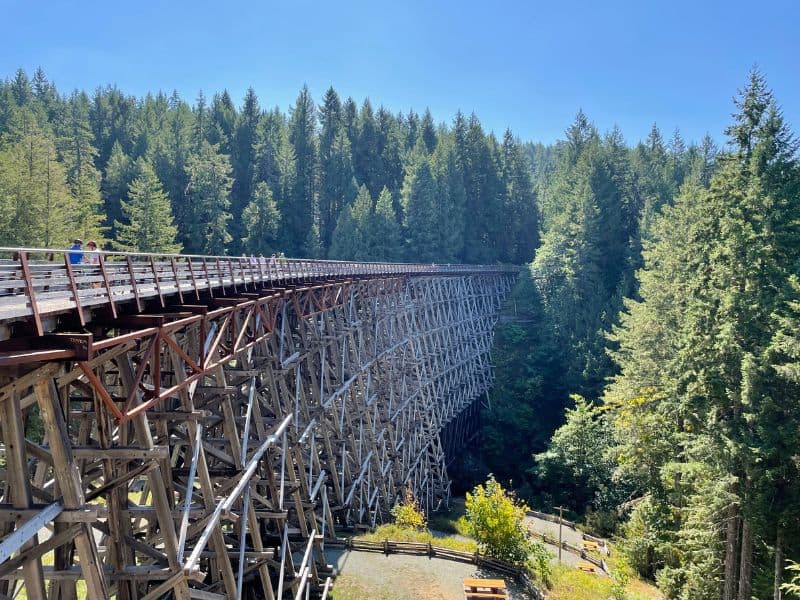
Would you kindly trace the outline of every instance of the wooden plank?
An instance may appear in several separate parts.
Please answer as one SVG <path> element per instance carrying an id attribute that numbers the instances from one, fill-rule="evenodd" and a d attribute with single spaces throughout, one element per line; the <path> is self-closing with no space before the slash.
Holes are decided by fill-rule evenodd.
<path id="1" fill-rule="evenodd" d="M 0 564 L 0 579 L 22 566 L 26 582 L 26 590 L 29 598 L 32 592 L 36 593 L 37 587 L 31 587 L 31 582 L 29 576 L 25 575 L 24 564 L 34 561 L 39 563 L 42 556 L 52 550 L 69 542 L 75 535 L 81 526 L 77 524 L 49 538 L 26 549 L 16 556 Z"/>
<path id="2" fill-rule="evenodd" d="M 121 448 L 122 447 L 104 448 L 89 446 L 73 446 L 72 451 L 73 457 L 80 459 L 87 459 L 136 460 L 152 460 L 165 459 L 169 457 L 169 448 L 166 446 L 155 446 L 150 449 L 145 449 L 133 447 Z"/>
<path id="3" fill-rule="evenodd" d="M 32 493 L 27 471 L 27 459 L 25 451 L 24 425 L 18 396 L 14 395 L 11 399 L 0 404 L 0 424 L 2 428 L 7 472 L 7 487 L 6 492 L 14 506 L 18 508 L 29 508 L 32 502 Z M 25 576 L 25 582 L 29 600 L 45 600 L 44 582 L 41 561 L 39 557 L 26 555 L 27 552 L 38 545 L 37 531 L 40 528 L 37 523 L 34 531 L 27 530 L 7 546 L 13 551 L 19 550 L 24 559 L 20 560 Z M 59 511 L 51 507 L 50 512 Z"/>
<path id="4" fill-rule="evenodd" d="M 47 434 L 54 465 L 55 476 L 62 494 L 65 508 L 74 509 L 84 509 L 85 502 L 78 469 L 70 450 L 70 443 L 61 405 L 58 401 L 55 387 L 51 378 L 35 382 L 34 388 Z M 75 542 L 80 558 L 80 564 L 90 598 L 108 598 L 108 590 L 94 538 L 88 525 L 82 524 L 78 526 Z"/>
<path id="5" fill-rule="evenodd" d="M 60 523 L 93 522 L 105 515 L 101 507 L 93 507 L 84 509 L 70 510 L 66 510 L 62 508 L 61 512 L 52 521 Z M 49 505 L 34 505 L 34 507 L 27 509 L 18 509 L 9 504 L 0 504 L 0 522 L 12 522 L 31 519 L 38 514 Z"/>
<path id="6" fill-rule="evenodd" d="M 64 509 L 62 505 L 56 502 L 37 512 L 23 523 L 22 525 L 17 527 L 15 531 L 0 542 L 0 563 L 7 560 L 25 544 L 30 540 L 47 524 L 54 520 Z"/>
<path id="7" fill-rule="evenodd" d="M 505 588 L 506 584 L 504 579 L 484 579 L 466 578 L 462 581 L 464 586 L 476 587 L 495 588 Z"/>

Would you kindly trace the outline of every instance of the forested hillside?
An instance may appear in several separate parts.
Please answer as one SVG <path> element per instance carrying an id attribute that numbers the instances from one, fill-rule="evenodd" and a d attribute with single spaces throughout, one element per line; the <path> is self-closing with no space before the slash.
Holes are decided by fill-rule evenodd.
<path id="1" fill-rule="evenodd" d="M 763 76 L 754 70 L 736 100 L 724 147 L 717 148 L 710 137 L 687 144 L 677 130 L 666 136 L 654 125 L 646 140 L 626 140 L 618 129 L 601 133 L 580 110 L 561 141 L 551 146 L 485 132 L 477 116 L 457 113 L 449 124 L 436 124 L 430 112 L 398 114 L 339 96 L 332 87 L 317 102 L 304 87 L 287 115 L 249 90 L 239 106 L 225 91 L 189 103 L 174 93 L 135 98 L 114 87 L 62 94 L 40 69 L 30 78 L 22 71 L 0 84 L 0 245 L 66 247 L 73 237 L 94 238 L 110 249 L 215 254 L 268 254 L 372 260 L 527 264 L 498 329 L 494 353 L 497 381 L 483 422 L 479 479 L 491 472 L 539 509 L 562 505 L 598 533 L 619 535 L 630 566 L 659 585 L 668 598 L 741 600 L 778 598 L 786 559 L 800 560 L 800 175 L 796 143 Z"/>
<path id="2" fill-rule="evenodd" d="M 501 141 L 484 132 L 476 115 L 457 114 L 450 126 L 435 124 L 430 112 L 394 114 L 365 100 L 359 105 L 329 89 L 317 105 L 304 87 L 288 115 L 275 108 L 264 108 L 251 88 L 239 107 L 225 90 L 208 99 L 201 93 L 191 105 L 176 94 L 155 93 L 137 99 L 114 87 L 62 94 L 40 68 L 31 79 L 21 70 L 0 85 L 0 238 L 4 245 L 63 247 L 74 237 L 105 239 L 113 249 L 220 254 L 284 252 L 288 256 L 452 262 L 525 262 L 531 259 L 539 235 L 534 190 L 525 147 L 508 130 Z"/>
<path id="3" fill-rule="evenodd" d="M 621 535 L 628 563 L 643 576 L 654 579 L 668 598 L 742 600 L 780 598 L 787 560 L 800 560 L 800 334 L 800 178 L 796 142 L 763 76 L 754 71 L 737 97 L 725 149 L 718 152 L 709 140 L 688 149 L 676 134 L 666 144 L 656 128 L 645 141 L 629 149 L 616 130 L 601 136 L 580 113 L 551 157 L 540 147 L 527 148 L 541 177 L 537 178 L 542 242 L 515 295 L 515 315 L 499 330 L 496 354 L 498 381 L 484 434 L 484 456 L 489 470 L 513 480 L 524 496 L 545 510 L 562 503 L 594 530 Z"/>

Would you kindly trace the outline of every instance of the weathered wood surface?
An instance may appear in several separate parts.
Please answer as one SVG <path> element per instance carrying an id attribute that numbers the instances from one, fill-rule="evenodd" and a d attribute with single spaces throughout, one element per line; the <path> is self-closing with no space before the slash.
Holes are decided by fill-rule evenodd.
<path id="1" fill-rule="evenodd" d="M 33 319 L 40 335 L 48 326 L 46 320 L 48 316 L 74 312 L 82 324 L 89 318 L 93 309 L 108 308 L 117 316 L 118 305 L 135 304 L 138 312 L 148 300 L 158 301 L 163 308 L 176 295 L 181 304 L 199 300 L 203 294 L 222 296 L 251 292 L 264 285 L 276 286 L 335 279 L 406 275 L 441 275 L 516 271 L 516 267 L 469 265 L 451 265 L 392 263 L 367 263 L 283 258 L 137 254 L 131 253 L 94 252 L 99 259 L 99 264 L 70 264 L 70 250 L 0 248 L 0 323 L 23 318 Z"/>
<path id="2" fill-rule="evenodd" d="M 214 597 L 239 598 L 245 589 L 266 598 L 321 596 L 331 575 L 322 550 L 340 526 L 379 524 L 407 485 L 429 511 L 447 502 L 450 493 L 443 442 L 456 449 L 473 431 L 463 415 L 477 418 L 477 406 L 493 381 L 489 350 L 499 308 L 513 281 L 512 275 L 489 272 L 447 276 L 389 276 L 272 288 L 256 286 L 236 291 L 226 284 L 226 295 L 205 292 L 153 307 L 135 318 L 109 318 L 103 328 L 96 322 L 84 356 L 0 367 L 4 473 L 0 502 L 0 544 L 12 556 L 0 566 L 0 593 L 10 597 L 23 585 L 30 597 L 76 599 L 76 581 L 85 580 L 90 598 L 155 599 L 167 593 L 177 598 Z M 34 534 L 32 520 L 56 502 L 59 512 Z"/>

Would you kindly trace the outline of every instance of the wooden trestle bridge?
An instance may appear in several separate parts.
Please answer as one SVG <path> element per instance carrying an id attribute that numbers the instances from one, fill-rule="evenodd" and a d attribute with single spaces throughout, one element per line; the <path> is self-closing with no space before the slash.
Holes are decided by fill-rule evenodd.
<path id="1" fill-rule="evenodd" d="M 447 501 L 450 492 L 442 440 L 458 445 L 492 380 L 489 351 L 498 311 L 517 271 L 494 266 L 457 266 L 100 253 L 96 264 L 71 264 L 68 251 L 0 249 L 0 599 L 16 597 L 22 588 L 30 599 L 117 598 L 121 600 L 325 597 L 331 574 L 322 549 L 338 528 L 379 523 L 407 485 L 429 510 Z"/>

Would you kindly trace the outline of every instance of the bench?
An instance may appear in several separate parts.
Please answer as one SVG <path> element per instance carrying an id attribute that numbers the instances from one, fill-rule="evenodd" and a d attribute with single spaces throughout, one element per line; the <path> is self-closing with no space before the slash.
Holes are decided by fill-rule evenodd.
<path id="1" fill-rule="evenodd" d="M 463 579 L 464 599 L 469 600 L 484 598 L 507 600 L 508 596 L 505 580 L 501 579 Z"/>

